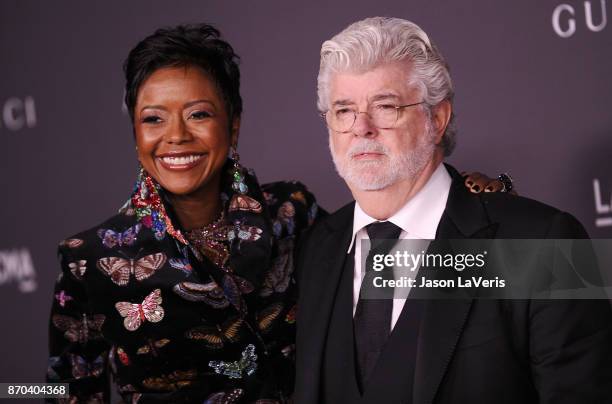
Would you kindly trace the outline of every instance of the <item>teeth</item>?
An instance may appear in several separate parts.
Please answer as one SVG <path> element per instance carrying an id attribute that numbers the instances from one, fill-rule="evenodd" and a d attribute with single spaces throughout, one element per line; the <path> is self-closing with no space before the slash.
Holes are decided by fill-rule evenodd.
<path id="1" fill-rule="evenodd" d="M 165 163 L 173 165 L 184 165 L 192 163 L 200 159 L 202 157 L 199 155 L 188 155 L 190 156 L 170 157 L 163 157 L 162 159 Z"/>

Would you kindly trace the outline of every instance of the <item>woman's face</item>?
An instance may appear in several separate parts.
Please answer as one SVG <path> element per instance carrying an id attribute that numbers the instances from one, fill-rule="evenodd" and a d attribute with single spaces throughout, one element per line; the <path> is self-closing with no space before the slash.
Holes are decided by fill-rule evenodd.
<path id="1" fill-rule="evenodd" d="M 193 66 L 161 68 L 153 72 L 142 84 L 138 92 L 134 113 L 134 126 L 139 160 L 146 171 L 166 190 L 173 194 L 185 196 L 218 185 L 220 174 L 230 147 L 237 140 L 239 120 L 235 118 L 230 129 L 225 103 L 214 82 L 199 68 Z"/>

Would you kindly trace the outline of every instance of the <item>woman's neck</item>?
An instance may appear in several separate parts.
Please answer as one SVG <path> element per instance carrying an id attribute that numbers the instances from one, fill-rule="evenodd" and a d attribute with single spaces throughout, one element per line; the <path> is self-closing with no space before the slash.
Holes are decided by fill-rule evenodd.
<path id="1" fill-rule="evenodd" d="M 190 230 L 203 227 L 213 222 L 218 216 L 222 208 L 219 187 L 221 180 L 217 179 L 191 194 L 185 195 L 179 195 L 171 194 L 167 196 L 180 224 L 183 229 Z"/>

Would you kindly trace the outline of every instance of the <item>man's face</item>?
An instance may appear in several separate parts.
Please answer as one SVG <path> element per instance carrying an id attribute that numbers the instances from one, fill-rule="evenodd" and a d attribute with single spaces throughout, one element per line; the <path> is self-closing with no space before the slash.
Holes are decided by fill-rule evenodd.
<path id="1" fill-rule="evenodd" d="M 399 109 L 397 122 L 389 129 L 382 129 L 375 127 L 370 116 L 366 113 L 359 113 L 353 126 L 348 132 L 342 133 L 330 130 L 329 146 L 337 171 L 350 187 L 365 191 L 383 189 L 400 181 L 418 175 L 433 158 L 435 148 L 436 138 L 428 116 L 421 105 Z M 385 108 L 422 102 L 420 91 L 414 86 L 409 85 L 410 66 L 405 62 L 394 62 L 382 65 L 364 73 L 337 72 L 331 76 L 329 97 L 330 107 L 329 114 L 350 109 L 361 112 L 371 110 L 376 107 Z"/>

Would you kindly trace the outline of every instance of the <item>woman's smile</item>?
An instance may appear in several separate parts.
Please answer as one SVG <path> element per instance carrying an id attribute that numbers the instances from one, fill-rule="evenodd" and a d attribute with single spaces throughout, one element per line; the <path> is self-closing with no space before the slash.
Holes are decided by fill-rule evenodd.
<path id="1" fill-rule="evenodd" d="M 175 153 L 169 152 L 171 153 L 165 153 L 157 156 L 156 160 L 164 169 L 174 171 L 186 171 L 194 168 L 202 163 L 206 163 L 207 154 L 184 152 Z"/>

